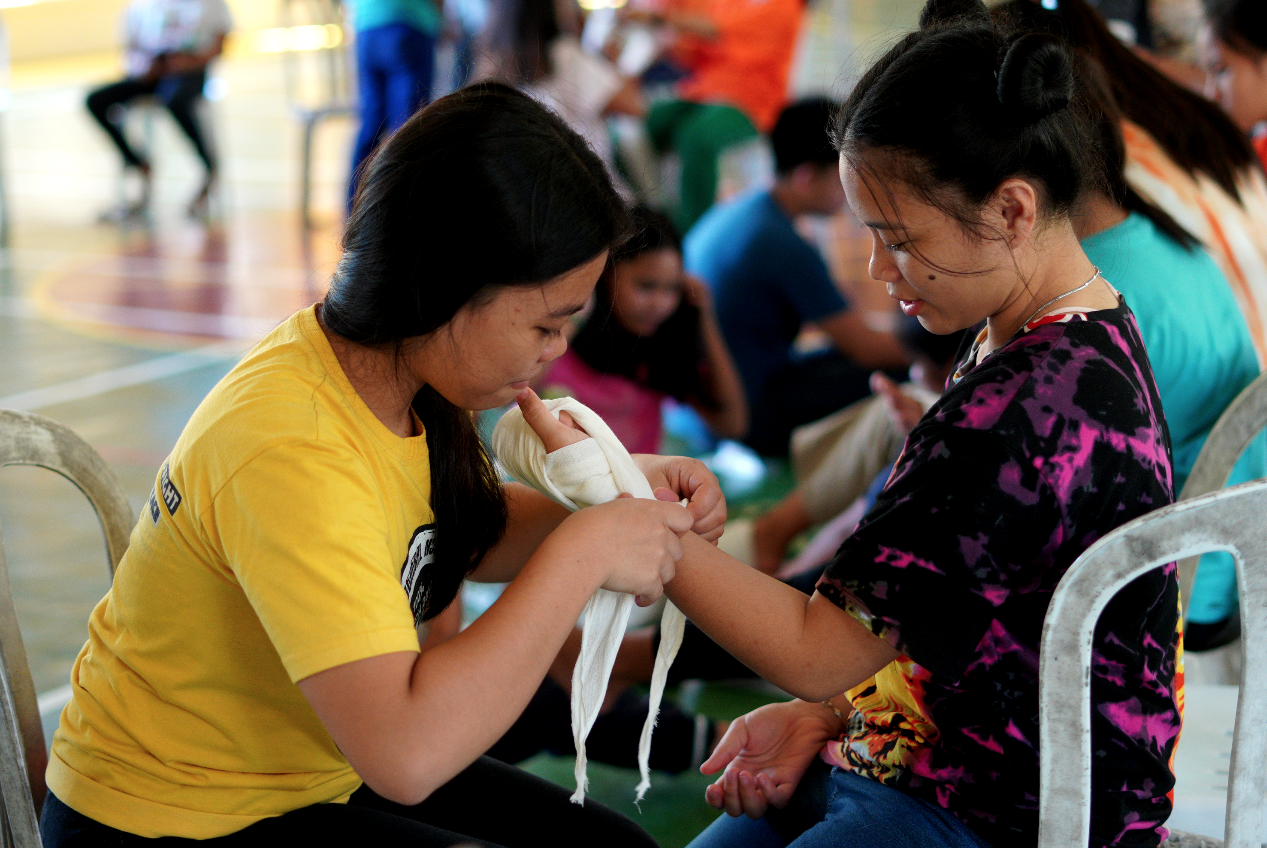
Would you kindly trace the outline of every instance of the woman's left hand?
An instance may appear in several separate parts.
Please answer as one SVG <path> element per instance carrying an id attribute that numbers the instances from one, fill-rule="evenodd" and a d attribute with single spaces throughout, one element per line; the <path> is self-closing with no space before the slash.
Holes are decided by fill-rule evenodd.
<path id="1" fill-rule="evenodd" d="M 687 498 L 687 508 L 695 522 L 691 530 L 706 540 L 715 543 L 721 537 L 727 515 L 725 499 L 718 480 L 701 461 L 689 457 L 661 456 L 646 454 L 633 454 L 632 459 L 647 478 L 655 492 L 657 499 L 677 501 Z"/>
<path id="2" fill-rule="evenodd" d="M 541 439 L 547 453 L 551 453 L 561 448 L 591 438 L 574 421 L 566 411 L 562 412 L 556 419 L 535 392 L 531 389 L 525 389 L 516 399 L 525 421 Z"/>

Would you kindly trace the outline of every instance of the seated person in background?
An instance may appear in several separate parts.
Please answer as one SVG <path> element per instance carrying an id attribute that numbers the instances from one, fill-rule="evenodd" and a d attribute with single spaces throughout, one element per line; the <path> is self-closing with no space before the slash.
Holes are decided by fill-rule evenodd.
<path id="1" fill-rule="evenodd" d="M 1006 25 L 1053 34 L 1097 63 L 1118 113 L 1125 150 L 1124 175 L 1128 186 L 1201 241 L 1222 272 L 1239 307 L 1260 367 L 1267 357 L 1267 181 L 1248 139 L 1216 104 L 1188 91 L 1147 64 L 1109 32 L 1100 16 L 1082 0 L 1062 0 L 1054 11 L 1025 0 L 1008 0 L 992 10 Z M 1194 580 L 1187 612 L 1184 646 L 1191 650 L 1214 647 L 1235 636 L 1238 626 L 1235 575 L 1230 557 L 1205 556 Z M 1170 422 L 1176 445 L 1175 466 L 1186 476 L 1192 460 L 1184 460 L 1176 420 Z M 1197 409 L 1201 415 L 1219 414 L 1234 395 L 1229 393 L 1220 403 Z M 1214 350 L 1226 350 L 1233 335 L 1224 329 Z M 1156 363 L 1164 354 L 1150 340 L 1149 350 Z M 1192 430 L 1203 439 L 1213 419 Z M 1131 303 L 1139 294 L 1125 291 Z M 1192 312 L 1207 310 L 1204 302 Z"/>
<path id="2" fill-rule="evenodd" d="M 661 403 L 667 396 L 693 406 L 717 437 L 741 438 L 747 429 L 747 408 L 742 385 L 719 329 L 706 286 L 683 273 L 680 237 L 668 218 L 645 207 L 633 210 L 633 237 L 613 253 L 613 271 L 602 278 L 595 295 L 595 306 L 564 355 L 553 363 L 540 382 L 543 397 L 571 395 L 599 414 L 631 453 L 657 453 L 662 436 Z"/>
<path id="3" fill-rule="evenodd" d="M 205 214 L 217 167 L 196 110 L 205 85 L 207 65 L 221 54 L 226 34 L 232 29 L 232 19 L 224 0 L 132 0 L 123 20 L 126 78 L 91 91 L 86 108 L 118 148 L 126 169 L 134 169 L 141 179 L 140 197 L 108 213 L 107 217 L 126 218 L 146 211 L 151 198 L 152 164 L 132 148 L 123 132 L 121 108 L 141 95 L 153 95 L 164 104 L 188 138 L 205 167 L 205 179 L 188 206 L 190 216 Z"/>
<path id="4" fill-rule="evenodd" d="M 911 357 L 910 381 L 900 386 L 881 373 L 872 374 L 874 394 L 826 418 L 797 428 L 791 436 L 791 462 L 799 486 L 789 495 L 753 523 L 753 565 L 763 572 L 774 574 L 784 562 L 787 546 L 799 533 L 832 520 L 866 494 L 878 475 L 886 475 L 901 451 L 908 433 L 943 391 L 952 371 L 963 334 L 936 335 L 927 331 L 914 319 L 904 320 L 897 335 Z"/>
<path id="5" fill-rule="evenodd" d="M 1098 62 L 1122 114 L 1122 132 L 1126 147 L 1126 178 L 1131 187 L 1170 216 L 1206 246 L 1231 285 L 1247 323 L 1261 364 L 1267 362 L 1267 183 L 1260 162 L 1246 137 L 1218 105 L 1181 86 L 1147 63 L 1111 33 L 1098 13 L 1083 0 L 1061 0 L 1052 11 L 1028 0 L 1007 0 L 993 7 L 993 14 L 1006 26 L 1017 26 L 1049 33 Z"/>
<path id="6" fill-rule="evenodd" d="M 1241 130 L 1252 135 L 1254 146 L 1261 160 L 1267 165 L 1267 4 L 1259 0 L 1206 0 L 1206 20 L 1201 33 L 1202 61 L 1206 71 L 1206 95 L 1220 104 Z"/>
<path id="7" fill-rule="evenodd" d="M 822 255 L 798 233 L 793 224 L 798 215 L 838 213 L 843 203 L 836 156 L 827 133 L 835 105 L 826 99 L 808 99 L 784 109 L 772 133 L 777 175 L 774 187 L 749 194 L 710 210 L 684 238 L 686 270 L 702 278 L 713 291 L 722 332 L 738 367 L 747 395 L 751 421 L 746 442 L 762 455 L 785 456 L 792 428 L 824 417 L 869 394 L 869 373 L 875 369 L 906 365 L 906 355 L 893 334 L 872 329 L 858 310 L 852 309 L 834 283 Z M 828 335 L 834 348 L 802 357 L 794 353 L 793 342 L 808 322 Z"/>
<path id="8" fill-rule="evenodd" d="M 769 132 L 787 99 L 788 79 L 805 4 L 802 0 L 656 0 L 644 9 L 627 12 L 628 16 L 666 26 L 678 34 L 671 58 L 690 72 L 677 86 L 674 98 L 656 103 L 648 113 L 646 125 L 653 144 L 660 152 L 675 151 L 681 159 L 679 202 L 673 220 L 684 233 L 715 203 L 718 189 L 718 159 L 725 148 L 755 138 L 759 132 Z"/>
<path id="9" fill-rule="evenodd" d="M 613 146 L 604 117 L 611 114 L 625 114 L 640 118 L 647 110 L 638 80 L 625 78 L 607 58 L 584 51 L 572 19 L 560 16 L 556 0 L 500 0 L 494 3 L 482 38 L 484 53 L 476 70 L 477 77 L 491 77 L 516 85 L 561 116 L 595 150 L 615 179 Z M 632 193 L 618 180 L 617 184 L 624 194 Z"/>
<path id="10" fill-rule="evenodd" d="M 1107 193 L 1091 193 L 1075 223 L 1084 251 L 1123 294 L 1136 317 L 1155 376 L 1171 438 L 1177 491 L 1181 491 L 1214 424 L 1239 393 L 1259 375 L 1260 369 L 1249 330 L 1225 276 L 1197 240 L 1161 210 L 1138 195 L 1125 181 L 1125 148 L 1120 128 L 1120 113 L 1097 64 L 1085 59 L 1080 73 L 1099 120 Z M 1185 648 L 1194 651 L 1211 650 L 1235 639 L 1240 630 L 1235 600 L 1235 569 L 1231 554 L 1216 552 L 1203 555 L 1189 601 L 1190 618 L 1185 627 Z M 1267 476 L 1267 435 L 1260 433 L 1249 445 L 1232 470 L 1229 486 Z"/>

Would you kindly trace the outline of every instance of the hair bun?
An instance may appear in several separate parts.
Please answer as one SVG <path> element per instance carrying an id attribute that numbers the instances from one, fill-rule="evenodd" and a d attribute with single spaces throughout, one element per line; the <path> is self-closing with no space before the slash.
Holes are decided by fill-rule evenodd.
<path id="1" fill-rule="evenodd" d="M 961 19 L 967 22 L 990 24 L 992 20 L 990 14 L 982 0 L 927 0 L 919 19 L 919 28 L 923 29 Z"/>
<path id="2" fill-rule="evenodd" d="M 1022 123 L 1030 123 L 1048 116 L 1068 106 L 1073 99 L 1075 84 L 1072 62 L 1064 47 L 1054 37 L 1040 33 L 1031 33 L 1020 37 L 1009 47 L 998 71 L 997 97 L 1004 109 Z"/>

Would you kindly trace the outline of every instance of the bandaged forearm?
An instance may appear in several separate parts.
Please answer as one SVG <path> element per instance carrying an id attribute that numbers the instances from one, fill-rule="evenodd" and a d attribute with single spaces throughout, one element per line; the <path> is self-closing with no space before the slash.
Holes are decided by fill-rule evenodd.
<path id="1" fill-rule="evenodd" d="M 539 490 L 571 511 L 609 501 L 626 492 L 640 498 L 654 498 L 652 488 L 614 434 L 599 416 L 571 397 L 544 402 L 554 416 L 566 410 L 590 438 L 548 453 L 517 407 L 506 413 L 498 423 L 491 438 L 494 453 L 512 477 Z M 571 800 L 582 804 L 587 786 L 585 741 L 602 705 L 613 666 L 633 607 L 633 596 L 599 589 L 586 605 L 581 650 L 573 675 L 571 700 L 573 737 L 577 755 L 574 771 L 577 788 Z M 640 740 L 638 758 L 641 777 L 635 800 L 641 800 L 650 785 L 649 759 L 651 739 L 669 668 L 680 646 L 685 620 L 681 612 L 668 602 L 662 618 L 660 646 L 656 656 L 650 690 L 650 707 Z"/>

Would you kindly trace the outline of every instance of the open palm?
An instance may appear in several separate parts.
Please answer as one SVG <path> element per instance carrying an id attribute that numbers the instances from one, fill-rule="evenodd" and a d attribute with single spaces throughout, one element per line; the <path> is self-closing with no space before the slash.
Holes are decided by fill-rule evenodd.
<path id="1" fill-rule="evenodd" d="M 841 731 L 840 723 L 830 711 L 821 705 L 798 701 L 763 706 L 734 721 L 710 757 L 700 768 L 703 773 L 712 774 L 725 769 L 716 781 L 706 789 L 705 798 L 709 804 L 734 816 L 745 814 L 752 818 L 760 818 L 769 807 L 784 808 L 807 770 L 824 745 Z"/>

